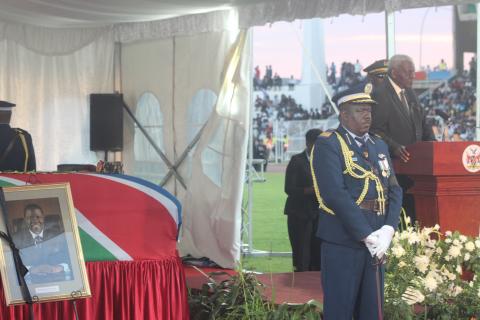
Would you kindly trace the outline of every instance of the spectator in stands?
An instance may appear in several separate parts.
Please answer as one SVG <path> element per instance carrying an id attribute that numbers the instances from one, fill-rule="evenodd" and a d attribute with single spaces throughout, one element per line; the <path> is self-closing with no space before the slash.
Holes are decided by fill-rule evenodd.
<path id="1" fill-rule="evenodd" d="M 291 75 L 289 80 L 288 83 L 289 90 L 292 91 L 294 90 L 295 84 L 296 82 L 293 75 Z"/>
<path id="2" fill-rule="evenodd" d="M 318 222 L 318 203 L 315 197 L 309 159 L 312 148 L 317 138 L 323 132 L 319 129 L 311 129 L 306 134 L 306 149 L 300 153 L 293 156 L 288 164 L 285 177 L 285 192 L 287 196 L 284 212 L 287 216 L 288 232 L 292 250 L 292 257 L 293 267 L 295 272 L 320 270 L 320 240 L 315 236 Z"/>
<path id="3" fill-rule="evenodd" d="M 357 59 L 355 64 L 354 67 L 354 71 L 355 75 L 360 76 L 360 73 L 362 69 L 362 65 L 360 63 L 358 59 Z"/>
<path id="4" fill-rule="evenodd" d="M 441 71 L 446 71 L 447 69 L 447 65 L 445 61 L 443 60 L 445 59 L 441 59 L 441 60 L 438 66 L 438 70 Z"/>
<path id="5" fill-rule="evenodd" d="M 426 115 L 412 88 L 415 71 L 414 65 L 412 60 L 409 56 L 403 55 L 395 55 L 389 60 L 388 71 L 388 78 L 379 86 L 374 90 L 372 98 L 379 104 L 372 106 L 372 123 L 371 130 L 381 136 L 384 141 L 388 144 L 391 154 L 405 162 L 410 161 L 410 155 L 406 146 L 414 143 L 418 141 L 436 141 L 431 126 L 426 123 Z M 397 175 L 398 181 L 404 192 L 403 206 L 408 215 L 415 221 L 414 204 L 412 195 L 405 192 L 413 185 L 413 181 L 405 175 Z"/>
<path id="6" fill-rule="evenodd" d="M 470 61 L 469 64 L 469 72 L 470 80 L 475 88 L 476 85 L 476 77 L 477 69 L 476 71 L 477 65 L 476 58 L 477 57 L 473 56 Z"/>
<path id="7" fill-rule="evenodd" d="M 282 80 L 278 74 L 278 73 L 275 72 L 275 74 L 273 78 L 273 90 L 281 90 L 282 82 Z"/>
<path id="8" fill-rule="evenodd" d="M 336 66 L 334 62 L 332 62 L 330 68 L 330 74 L 328 78 L 328 83 L 331 84 L 336 84 Z"/>

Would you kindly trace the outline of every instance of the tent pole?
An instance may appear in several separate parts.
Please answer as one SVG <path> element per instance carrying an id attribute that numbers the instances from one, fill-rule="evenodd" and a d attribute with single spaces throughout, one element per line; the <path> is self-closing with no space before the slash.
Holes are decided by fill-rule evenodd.
<path id="1" fill-rule="evenodd" d="M 480 8 L 480 4 L 478 2 L 476 5 L 477 23 L 476 28 L 477 26 L 476 34 L 477 38 L 476 57 L 476 97 L 480 97 L 480 87 L 479 82 L 480 77 L 479 68 L 480 62 L 478 53 L 480 52 L 480 17 L 479 12 Z M 476 100 L 476 136 L 475 140 L 478 141 L 480 140 L 480 103 L 478 98 Z"/>
<path id="2" fill-rule="evenodd" d="M 395 13 L 393 12 L 389 12 L 385 11 L 385 19 L 386 41 L 386 55 L 389 60 L 395 53 Z"/>
<path id="3" fill-rule="evenodd" d="M 248 169 L 247 173 L 248 177 L 248 197 L 247 208 L 248 246 L 247 253 L 251 254 L 253 251 L 253 234 L 252 219 L 253 197 L 253 177 L 252 173 L 253 169 L 252 165 L 253 161 L 253 131 L 254 103 L 253 70 L 253 63 L 252 63 L 249 71 L 250 77 L 250 95 L 249 118 L 249 130 L 248 153 Z M 249 28 L 248 32 L 249 46 L 249 52 L 250 58 L 253 62 L 253 28 Z"/>

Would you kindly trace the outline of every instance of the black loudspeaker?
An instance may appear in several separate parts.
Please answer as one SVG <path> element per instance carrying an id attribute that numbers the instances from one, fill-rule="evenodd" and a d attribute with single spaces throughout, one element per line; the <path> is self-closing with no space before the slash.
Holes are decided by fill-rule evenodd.
<path id="1" fill-rule="evenodd" d="M 95 151 L 121 151 L 123 148 L 123 98 L 122 94 L 90 94 L 90 150 Z"/>

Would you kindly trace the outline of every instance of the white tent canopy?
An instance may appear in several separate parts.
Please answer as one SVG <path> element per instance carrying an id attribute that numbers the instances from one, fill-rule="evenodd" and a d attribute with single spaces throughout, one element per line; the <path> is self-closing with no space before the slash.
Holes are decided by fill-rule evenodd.
<path id="1" fill-rule="evenodd" d="M 147 1 L 105 0 L 1 0 L 0 8 L 0 99 L 17 103 L 12 123 L 32 132 L 39 170 L 55 170 L 58 163 L 95 163 L 101 156 L 89 150 L 89 93 L 123 92 L 126 103 L 138 114 L 153 114 L 162 119 L 156 125 L 154 137 L 161 139 L 161 149 L 171 163 L 176 163 L 199 129 L 193 132 L 189 128 L 204 128 L 197 145 L 178 170 L 188 185 L 185 190 L 173 177 L 165 187 L 180 199 L 184 207 L 184 225 L 181 244 L 182 252 L 210 258 L 224 267 L 233 267 L 240 255 L 241 202 L 249 125 L 250 82 L 251 60 L 248 36 L 237 30 L 280 20 L 333 16 L 344 13 L 359 14 L 415 7 L 467 3 L 472 1 L 416 0 L 317 0 L 204 0 Z M 132 122 L 126 117 L 125 124 L 123 161 L 128 174 L 134 174 L 140 160 L 152 159 L 151 150 L 144 146 L 142 156 L 135 154 L 143 149 L 134 143 L 141 140 Z M 142 101 L 148 101 L 148 110 L 141 113 Z M 209 104 L 216 99 L 215 107 Z"/>

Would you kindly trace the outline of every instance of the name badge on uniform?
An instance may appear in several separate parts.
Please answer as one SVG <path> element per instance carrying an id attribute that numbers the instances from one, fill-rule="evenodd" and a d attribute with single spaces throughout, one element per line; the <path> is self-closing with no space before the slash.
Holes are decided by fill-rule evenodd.
<path id="1" fill-rule="evenodd" d="M 391 172 L 389 164 L 387 157 L 383 154 L 378 154 L 379 161 L 378 161 L 380 169 L 381 169 L 383 178 L 384 177 L 387 178 L 390 176 Z"/>
<path id="2" fill-rule="evenodd" d="M 352 161 L 357 162 L 358 161 L 357 157 L 352 157 Z"/>

